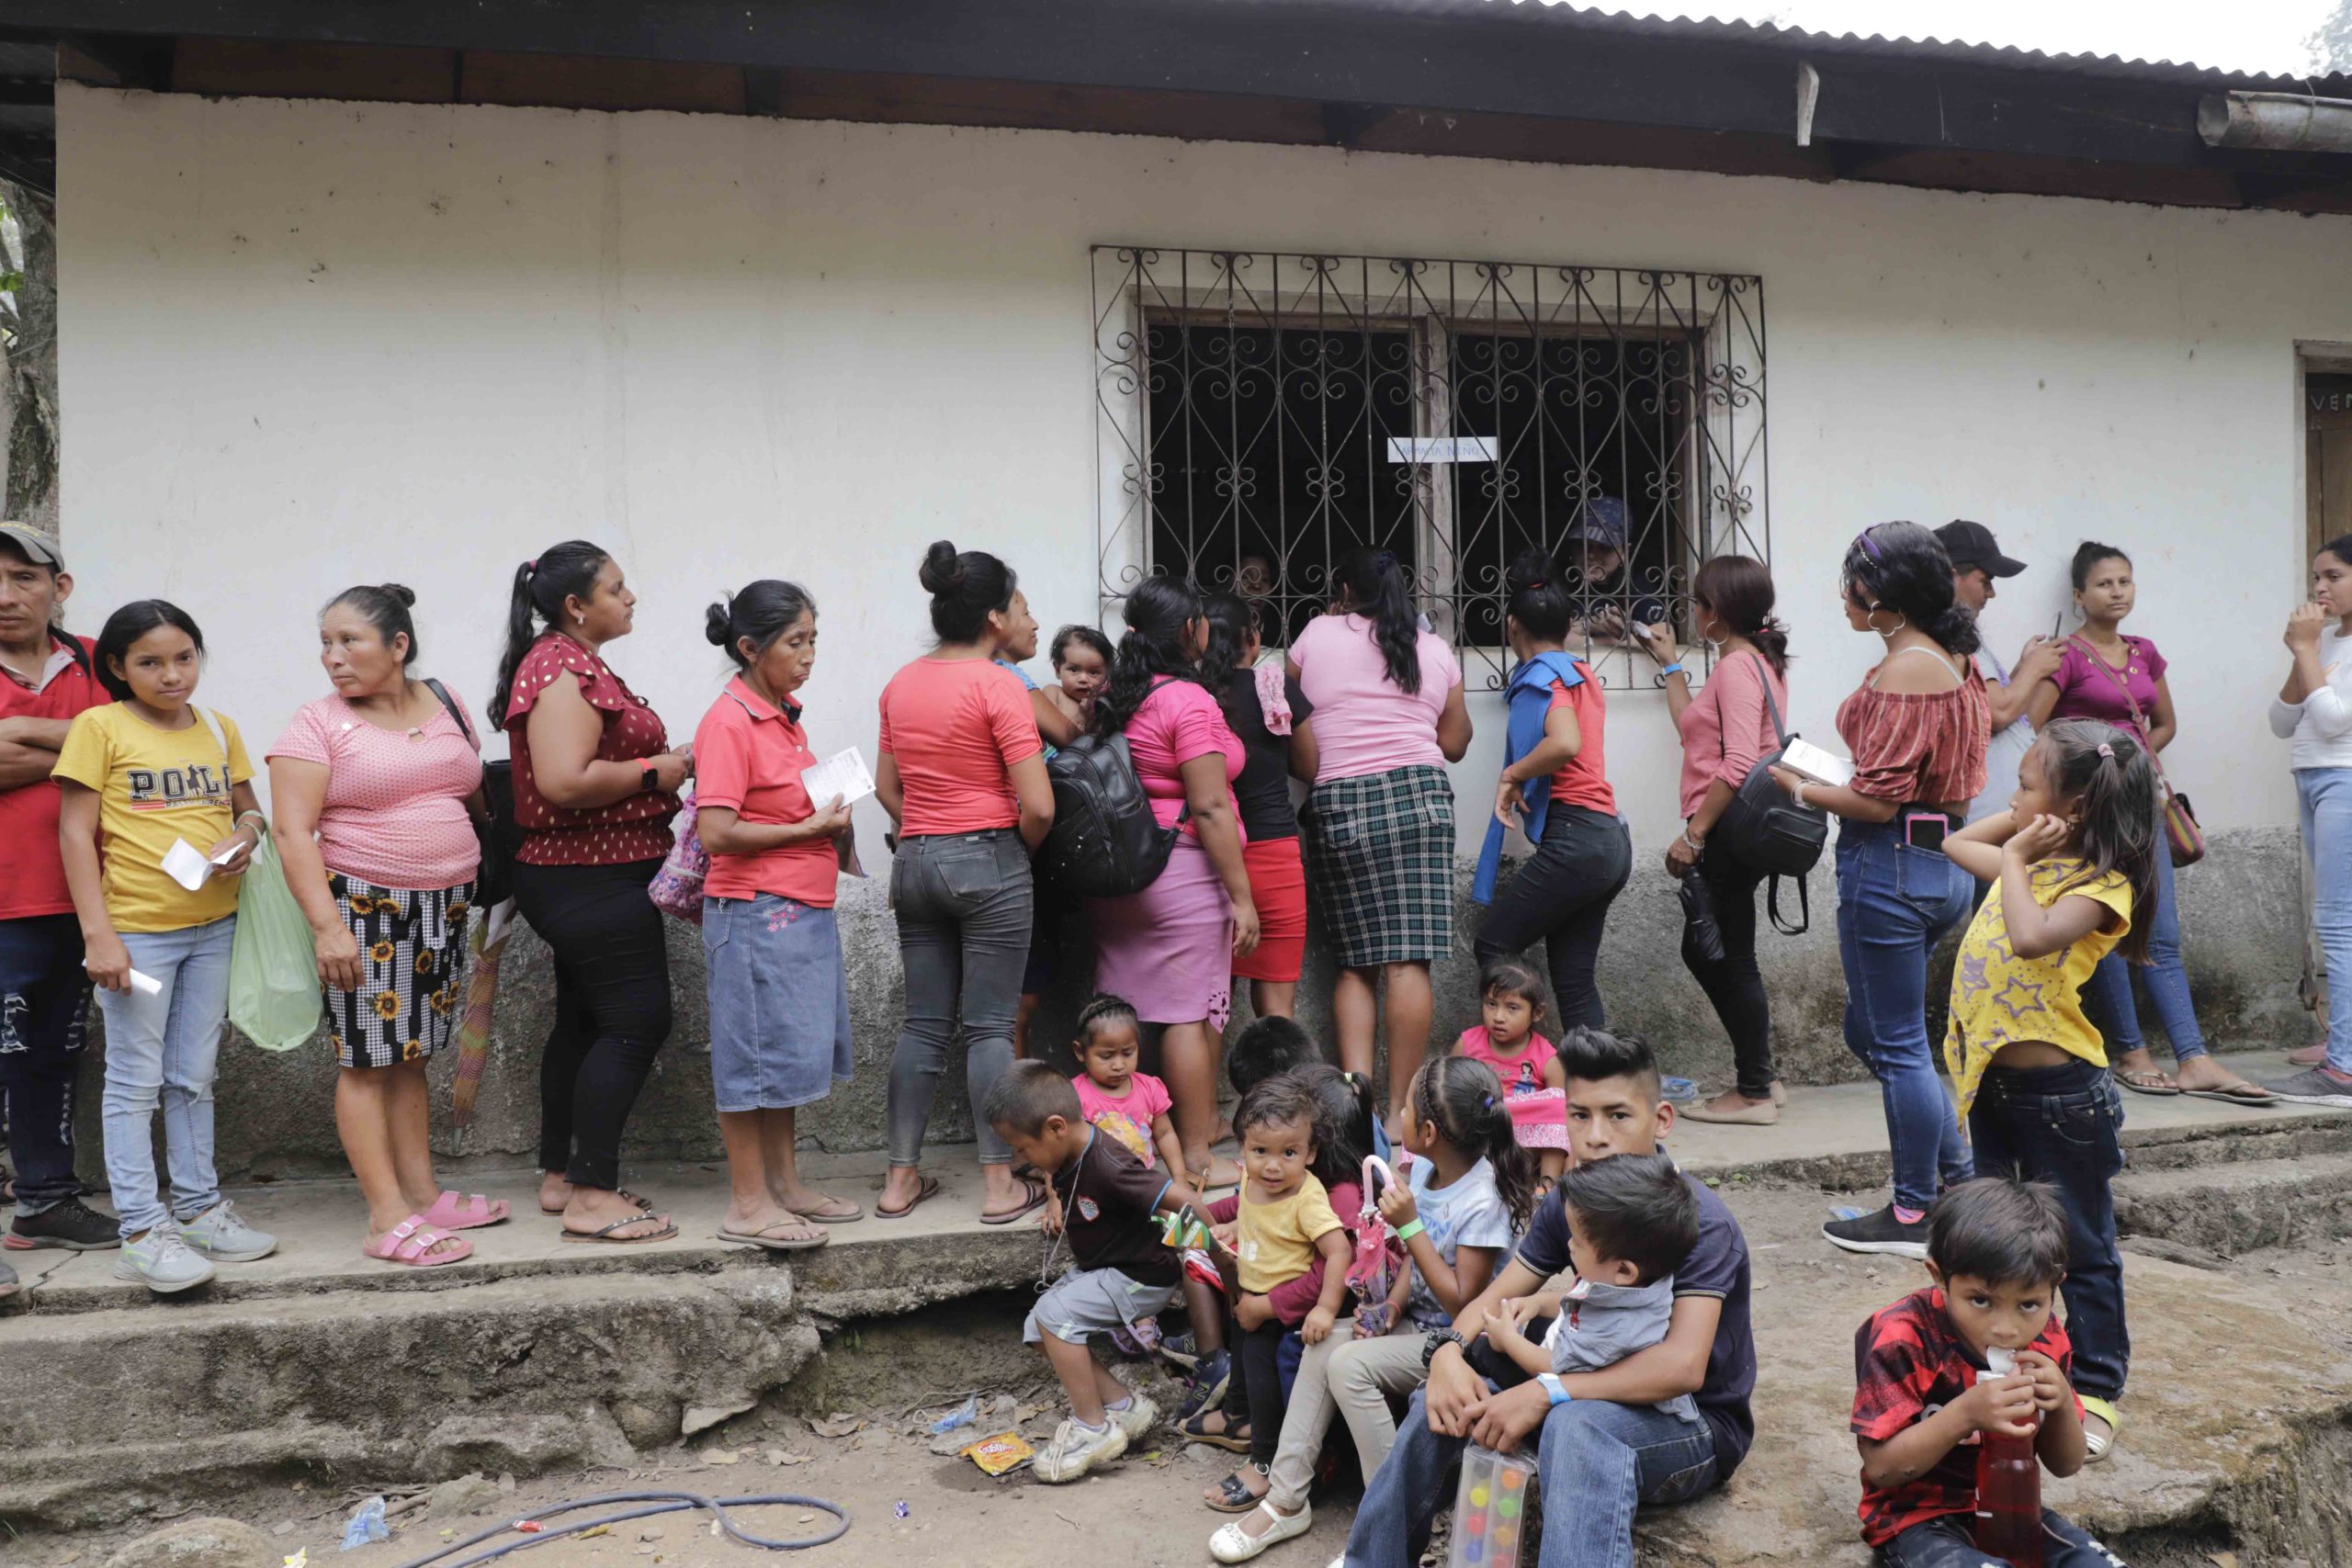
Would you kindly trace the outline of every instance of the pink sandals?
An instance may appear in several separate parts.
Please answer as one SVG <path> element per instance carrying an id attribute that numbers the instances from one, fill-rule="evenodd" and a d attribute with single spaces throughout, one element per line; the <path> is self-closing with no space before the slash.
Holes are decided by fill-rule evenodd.
<path id="1" fill-rule="evenodd" d="M 413 1215 L 362 1249 L 370 1258 L 404 1266 L 431 1267 L 460 1262 L 473 1255 L 473 1244 L 426 1225 L 424 1215 Z M 433 1250 L 445 1241 L 453 1244 L 441 1251 Z"/>
<path id="2" fill-rule="evenodd" d="M 481 1194 L 462 1195 L 453 1190 L 443 1190 L 429 1209 L 419 1217 L 423 1223 L 447 1232 L 481 1227 L 502 1223 L 509 1217 L 512 1209 L 506 1201 L 490 1199 Z"/>

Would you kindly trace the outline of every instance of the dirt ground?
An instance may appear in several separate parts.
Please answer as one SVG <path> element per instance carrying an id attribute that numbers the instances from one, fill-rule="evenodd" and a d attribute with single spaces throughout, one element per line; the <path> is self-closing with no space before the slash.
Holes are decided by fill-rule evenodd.
<path id="1" fill-rule="evenodd" d="M 768 1563 L 1012 1568 L 1102 1559 L 1142 1565 L 1207 1563 L 1206 1540 L 1222 1522 L 1199 1494 L 1233 1465 L 1233 1455 L 1173 1442 L 1165 1426 L 1114 1469 L 1068 1487 L 1045 1487 L 1023 1472 L 991 1481 L 965 1460 L 934 1453 L 922 1425 L 952 1384 L 1007 1397 L 1013 1413 L 983 1419 L 981 1433 L 1020 1421 L 1034 1441 L 1051 1429 L 1058 1397 L 1017 1341 L 1018 1301 L 986 1307 L 976 1301 L 957 1321 L 851 1328 L 833 1343 L 831 1373 L 810 1381 L 823 1410 L 853 1410 L 864 1425 L 841 1431 L 820 1415 L 754 1410 L 623 1471 L 595 1471 L 526 1480 L 458 1517 L 400 1514 L 392 1540 L 346 1554 L 336 1550 L 359 1478 L 243 1494 L 204 1508 L 248 1522 L 287 1557 L 307 1548 L 309 1568 L 454 1568 L 469 1551 L 433 1555 L 502 1520 L 536 1517 L 556 1503 L 608 1493 L 673 1489 L 719 1496 L 786 1493 L 831 1500 L 847 1511 L 852 1526 L 842 1540 L 810 1551 L 772 1555 L 710 1535 L 708 1516 L 680 1513 L 619 1524 L 592 1540 L 548 1540 L 503 1560 L 540 1568 L 745 1568 Z M 1759 1340 L 1766 1367 L 1758 1416 L 1768 1427 L 1802 1415 L 1804 1429 L 1759 1444 L 1733 1496 L 1693 1505 L 1645 1550 L 1645 1561 L 1718 1561 L 1727 1541 L 1745 1543 L 1733 1558 L 1847 1566 L 1869 1561 L 1851 1531 L 1851 1448 L 1841 1431 L 1852 1324 L 1920 1281 L 1917 1265 L 1843 1257 L 1819 1244 L 1816 1229 L 1835 1199 L 1815 1190 L 1742 1190 L 1733 1200 L 1755 1254 Z M 2327 1344 L 2352 1333 L 2352 1238 L 2323 1234 L 2229 1261 L 2226 1277 L 2156 1266 L 2189 1284 L 2191 1296 L 2167 1297 L 2165 1272 L 2145 1277 L 2143 1359 L 2151 1404 L 2203 1354 L 2173 1364 L 2166 1329 L 2199 1291 L 2254 1287 L 2275 1300 L 2298 1302 L 2303 1327 Z M 132 1532 L 0 1544 L 0 1562 L 51 1568 L 98 1568 Z M 1344 1490 L 1319 1509 L 1312 1534 L 1267 1556 L 1274 1568 L 1321 1568 L 1341 1552 L 1355 1498 Z M 830 1517 L 797 1504 L 735 1511 L 744 1529 L 780 1540 L 821 1533 Z M 2135 1540 L 2134 1568 L 2210 1568 L 2213 1542 Z M 2120 1465 L 2094 1483 L 2107 1497 L 2165 1484 L 2138 1456 L 2131 1433 Z M 2238 1555 L 2242 1568 L 2272 1568 L 2272 1560 Z M 1781 1509 L 1813 1533 L 1788 1534 Z M 1148 1385 L 1170 1407 L 1171 1384 Z M 2075 1483 L 2050 1500 L 2067 1508 Z"/>

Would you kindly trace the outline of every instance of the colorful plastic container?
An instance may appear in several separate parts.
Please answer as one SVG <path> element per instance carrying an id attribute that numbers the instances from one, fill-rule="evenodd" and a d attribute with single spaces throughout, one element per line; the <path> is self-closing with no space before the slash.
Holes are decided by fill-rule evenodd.
<path id="1" fill-rule="evenodd" d="M 1517 1568 L 1536 1485 L 1536 1470 L 1531 1460 L 1516 1455 L 1505 1455 L 1474 1445 L 1465 1450 L 1454 1512 L 1448 1568 Z"/>

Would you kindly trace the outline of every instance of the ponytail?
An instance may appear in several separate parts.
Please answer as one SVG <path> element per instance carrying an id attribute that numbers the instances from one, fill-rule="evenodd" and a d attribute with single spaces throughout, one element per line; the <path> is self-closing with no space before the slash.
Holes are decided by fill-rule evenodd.
<path id="1" fill-rule="evenodd" d="M 1345 1071 L 1317 1061 L 1290 1073 L 1307 1088 L 1315 1102 L 1317 1156 L 1312 1171 L 1327 1189 L 1361 1180 L 1364 1160 L 1373 1151 L 1376 1110 L 1369 1079 L 1363 1074 Z"/>
<path id="2" fill-rule="evenodd" d="M 1333 573 L 1340 607 L 1370 621 L 1391 682 L 1407 694 L 1419 694 L 1421 683 L 1418 621 L 1404 570 L 1391 551 L 1359 547 L 1343 556 Z"/>
<path id="3" fill-rule="evenodd" d="M 1524 1229 L 1533 1210 L 1539 1176 L 1535 1159 L 1519 1144 L 1501 1083 L 1488 1066 L 1466 1057 L 1449 1055 L 1427 1060 L 1408 1089 L 1417 1118 L 1434 1128 L 1446 1143 L 1465 1157 L 1485 1157 L 1489 1163 L 1514 1233 Z"/>
<path id="4" fill-rule="evenodd" d="M 2148 962 L 2154 903 L 2159 895 L 2156 834 L 2161 831 L 2159 791 L 2153 760 L 2144 746 L 2127 730 L 2098 720 L 2070 719 L 2049 723 L 2037 739 L 2049 788 L 2061 804 L 2080 800 L 2082 818 L 2078 840 L 2084 868 L 2061 887 L 2060 894 L 2117 874 L 2130 887 L 2133 905 L 2130 927 L 2117 948 L 2129 963 L 2144 965 Z"/>
<path id="5" fill-rule="evenodd" d="M 1105 739 L 1122 732 L 1151 693 L 1159 677 L 1172 677 L 1199 682 L 1201 676 L 1185 651 L 1185 626 L 1204 615 L 1201 594 L 1191 581 L 1159 574 L 1144 580 L 1127 595 L 1122 614 L 1126 625 L 1114 653 L 1105 684 L 1096 699 L 1092 733 Z"/>
<path id="6" fill-rule="evenodd" d="M 517 566 L 512 582 L 505 639 L 494 689 L 484 710 L 493 729 L 504 729 L 515 673 L 539 633 L 537 626 L 551 629 L 560 626 L 565 600 L 573 597 L 590 599 L 609 553 L 584 540 L 568 540 Z"/>

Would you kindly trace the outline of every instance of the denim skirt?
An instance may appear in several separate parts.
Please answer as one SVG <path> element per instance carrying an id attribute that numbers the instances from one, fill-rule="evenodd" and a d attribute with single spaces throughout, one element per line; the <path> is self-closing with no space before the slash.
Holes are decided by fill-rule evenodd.
<path id="1" fill-rule="evenodd" d="M 701 931 L 706 953 L 709 1029 L 716 1106 L 721 1113 L 792 1108 L 827 1099 L 834 1084 L 849 1082 L 853 1064 L 847 983 L 836 912 L 769 893 L 746 899 L 706 897 Z"/>

